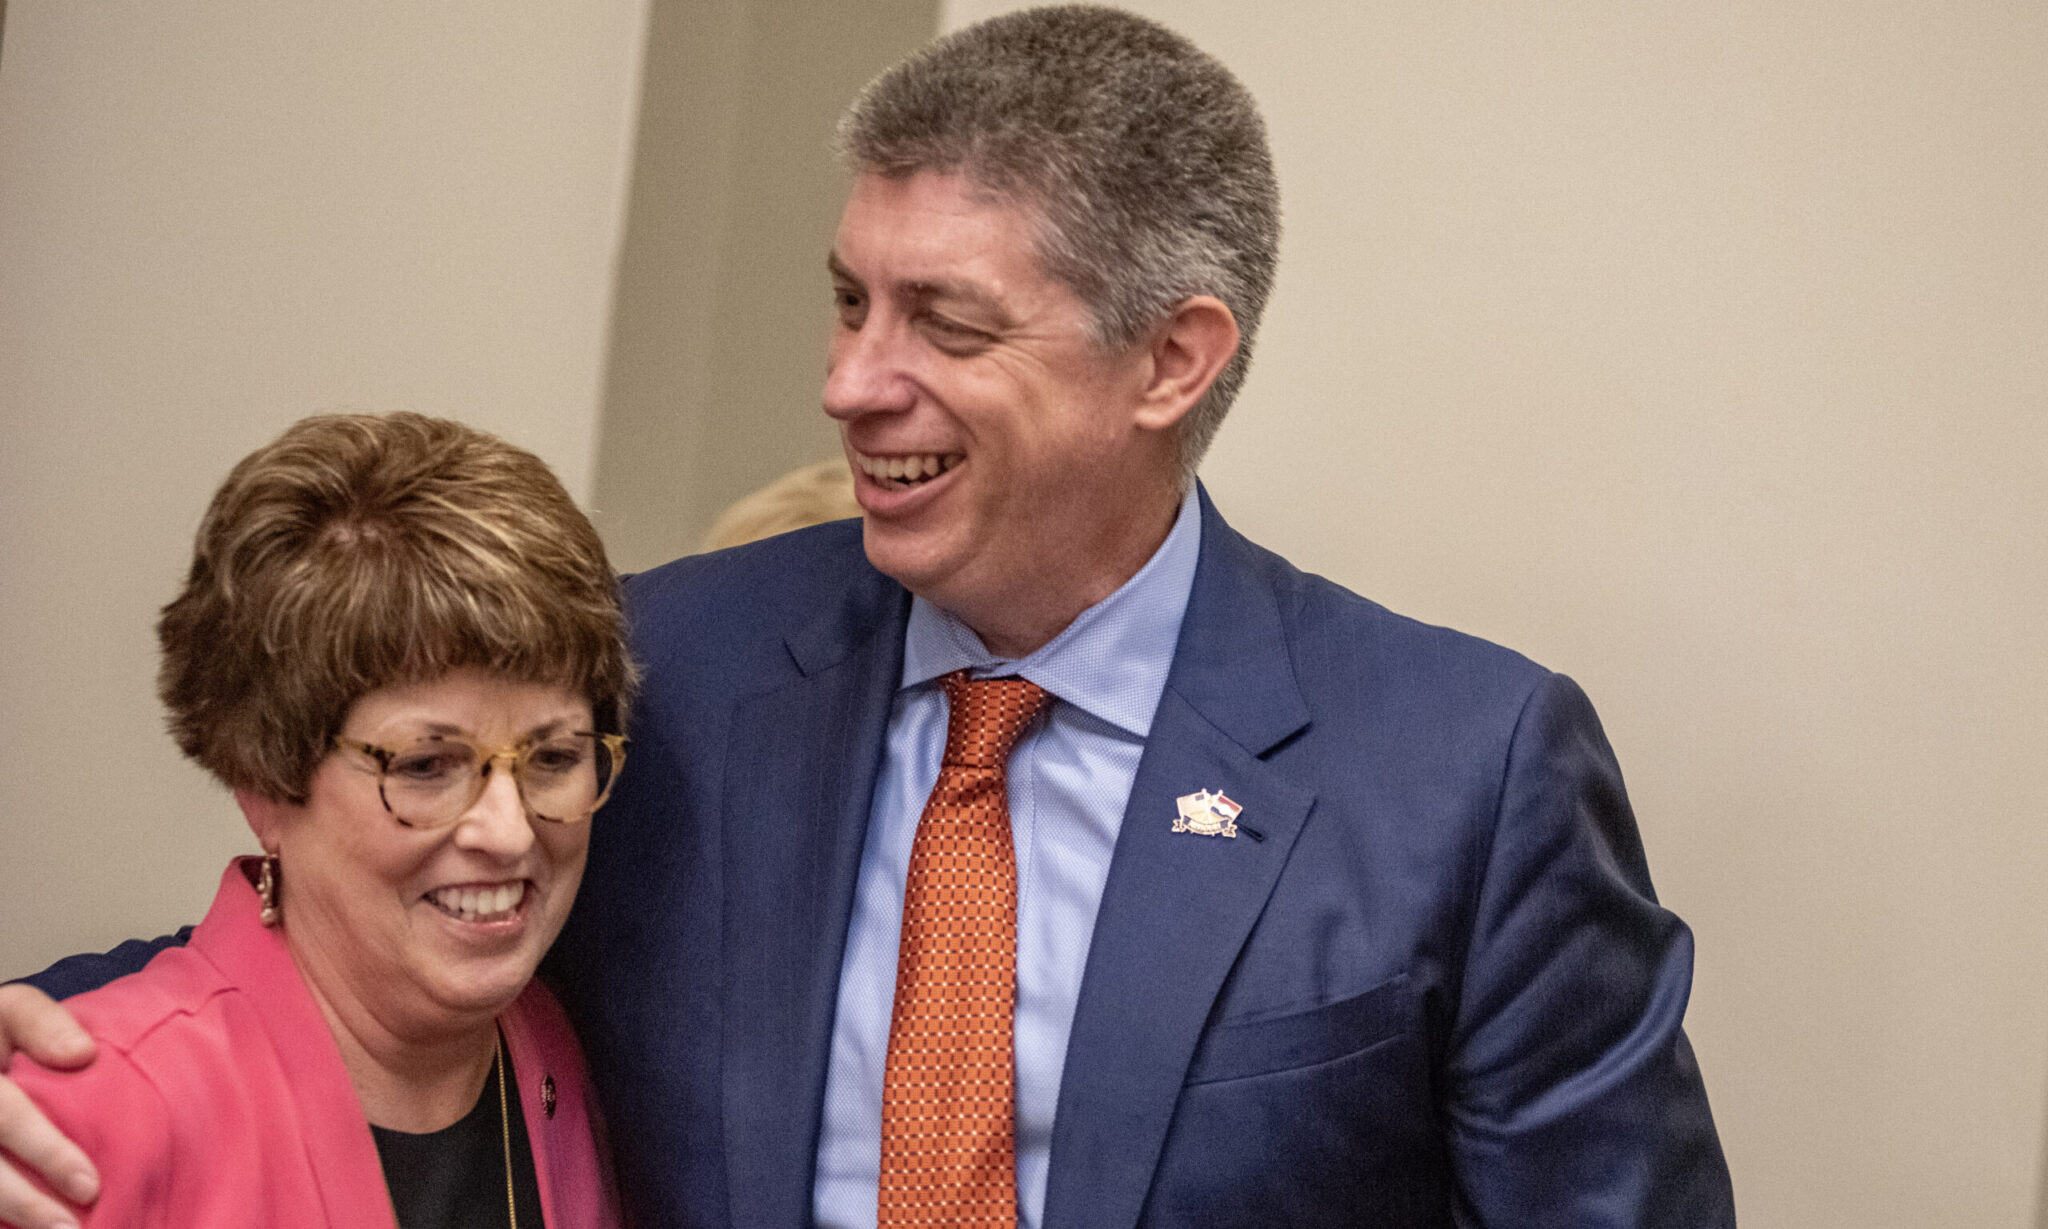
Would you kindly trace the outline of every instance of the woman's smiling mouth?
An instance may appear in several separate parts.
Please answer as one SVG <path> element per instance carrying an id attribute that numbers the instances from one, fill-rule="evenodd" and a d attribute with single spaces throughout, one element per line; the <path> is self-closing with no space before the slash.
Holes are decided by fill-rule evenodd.
<path id="1" fill-rule="evenodd" d="M 426 895 L 425 899 L 444 914 L 464 922 L 484 924 L 508 921 L 516 917 L 527 896 L 528 880 L 518 880 L 507 883 L 455 885 L 434 890 Z"/>

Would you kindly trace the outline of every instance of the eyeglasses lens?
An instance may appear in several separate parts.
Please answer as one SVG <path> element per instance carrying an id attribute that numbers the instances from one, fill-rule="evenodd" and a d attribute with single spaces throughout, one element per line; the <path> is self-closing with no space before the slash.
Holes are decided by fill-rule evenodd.
<path id="1" fill-rule="evenodd" d="M 466 742 L 429 738 L 392 754 L 383 772 L 384 800 L 392 813 L 413 824 L 438 825 L 456 820 L 474 804 L 486 785 L 486 765 L 497 763 Z M 558 821 L 577 821 L 588 817 L 607 794 L 615 769 L 611 747 L 600 738 L 587 734 L 563 734 L 530 744 L 514 758 L 512 770 L 526 807 L 541 818 Z"/>

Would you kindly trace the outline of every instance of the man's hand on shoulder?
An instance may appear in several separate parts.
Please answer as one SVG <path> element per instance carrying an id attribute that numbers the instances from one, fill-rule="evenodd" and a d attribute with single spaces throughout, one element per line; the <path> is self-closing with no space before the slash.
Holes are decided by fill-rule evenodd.
<path id="1" fill-rule="evenodd" d="M 90 1204 L 99 1194 L 99 1175 L 84 1153 L 60 1133 L 14 1081 L 0 1075 L 0 1223 L 18 1229 L 54 1229 L 77 1226 L 79 1217 L 39 1190 L 23 1173 L 33 1172 L 80 1204 Z M 16 1053 L 25 1054 L 44 1067 L 75 1070 L 92 1063 L 96 1052 L 94 1042 L 66 1008 L 39 990 L 23 984 L 0 985 L 0 1072 L 8 1069 Z"/>

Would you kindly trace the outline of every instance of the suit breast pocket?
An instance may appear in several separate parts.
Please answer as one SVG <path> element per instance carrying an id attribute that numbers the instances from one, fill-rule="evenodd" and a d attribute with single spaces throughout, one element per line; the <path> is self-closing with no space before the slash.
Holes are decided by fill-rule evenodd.
<path id="1" fill-rule="evenodd" d="M 1185 1083 L 1191 1086 L 1307 1068 L 1358 1053 L 1400 1035 L 1411 1026 L 1412 1004 L 1407 975 L 1402 974 L 1344 999 L 1286 1015 L 1217 1024 L 1206 1032 L 1193 1055 Z"/>
<path id="2" fill-rule="evenodd" d="M 1209 1028 L 1192 1059 L 1140 1222 L 1144 1229 L 1264 1229 L 1269 1226 L 1398 1225 L 1415 1229 L 1449 1229 L 1451 1200 L 1440 1120 L 1433 1101 L 1419 995 L 1404 974 L 1334 1002 L 1286 1015 L 1223 1021 Z"/>

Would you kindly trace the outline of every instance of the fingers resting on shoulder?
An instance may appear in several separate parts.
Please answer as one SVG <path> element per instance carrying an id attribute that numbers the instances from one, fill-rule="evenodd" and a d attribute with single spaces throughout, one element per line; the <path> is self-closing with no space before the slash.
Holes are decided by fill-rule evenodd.
<path id="1" fill-rule="evenodd" d="M 12 1079 L 0 1075 L 0 1224 L 20 1229 L 54 1229 L 78 1226 L 80 1217 L 25 1176 L 32 1173 L 79 1204 L 90 1203 L 98 1194 L 99 1176 L 84 1153 L 64 1137 Z M 92 1039 L 63 1006 L 29 985 L 0 985 L 0 1071 L 10 1067 L 15 1055 L 24 1053 L 46 1068 L 75 1069 L 91 1062 L 96 1051 Z"/>

